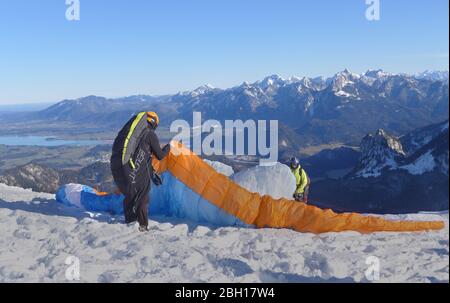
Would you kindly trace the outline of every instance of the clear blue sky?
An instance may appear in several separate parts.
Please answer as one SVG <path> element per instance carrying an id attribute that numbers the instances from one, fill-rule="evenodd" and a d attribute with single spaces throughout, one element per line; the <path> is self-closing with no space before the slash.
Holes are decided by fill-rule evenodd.
<path id="1" fill-rule="evenodd" d="M 449 0 L 381 0 L 381 21 L 371 23 L 365 19 L 366 0 L 166 0 L 81 0 L 81 21 L 71 23 L 65 19 L 66 0 L 0 0 L 0 104 L 58 101 L 65 98 L 75 98 L 92 94 L 113 97 L 135 94 L 162 94 L 191 89 L 206 83 L 223 88 L 240 84 L 244 81 L 254 81 L 275 73 L 285 77 L 331 75 L 346 68 L 360 73 L 370 68 L 381 68 L 387 71 L 413 73 L 428 69 L 447 70 L 449 62 L 449 29 Z"/>

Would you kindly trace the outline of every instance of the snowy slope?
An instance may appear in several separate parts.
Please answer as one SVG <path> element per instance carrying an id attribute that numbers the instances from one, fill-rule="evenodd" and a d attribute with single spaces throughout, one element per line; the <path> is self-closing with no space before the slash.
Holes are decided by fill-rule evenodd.
<path id="1" fill-rule="evenodd" d="M 381 282 L 448 282 L 449 272 L 449 248 L 448 213 L 405 215 L 402 219 L 444 219 L 447 223 L 446 229 L 440 232 L 424 233 L 379 233 L 364 235 L 353 232 L 324 234 L 320 235 L 304 234 L 289 230 L 230 228 L 218 228 L 198 225 L 169 218 L 152 218 L 150 225 L 151 231 L 145 234 L 137 233 L 135 225 L 128 226 L 121 224 L 121 218 L 103 214 L 94 214 L 56 204 L 53 195 L 37 193 L 0 184 L 0 282 L 65 282 L 65 273 L 68 267 L 65 263 L 67 256 L 77 256 L 80 261 L 80 282 L 87 282 L 325 282 L 342 282 L 365 281 L 366 260 L 370 255 L 380 258 Z"/>

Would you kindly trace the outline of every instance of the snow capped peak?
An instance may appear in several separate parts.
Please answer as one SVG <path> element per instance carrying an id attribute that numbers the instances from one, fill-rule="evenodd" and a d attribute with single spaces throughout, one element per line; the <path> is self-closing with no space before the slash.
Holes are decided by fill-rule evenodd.
<path id="1" fill-rule="evenodd" d="M 295 82 L 295 83 L 298 88 L 297 90 L 301 93 L 306 92 L 310 93 L 312 91 L 319 91 L 325 89 L 327 85 L 325 78 L 318 78 L 312 79 L 308 77 L 304 77 Z"/>
<path id="2" fill-rule="evenodd" d="M 289 83 L 296 83 L 302 80 L 302 78 L 296 76 L 292 76 L 288 78 L 287 81 Z"/>
<path id="3" fill-rule="evenodd" d="M 313 84 L 310 78 L 304 77 L 297 82 L 299 83 L 305 87 L 308 88 L 312 87 L 312 83 Z"/>
<path id="4" fill-rule="evenodd" d="M 392 74 L 387 73 L 380 69 L 376 70 L 369 70 L 363 74 L 361 76 L 361 81 L 368 85 L 371 85 L 376 81 L 380 79 L 384 79 L 383 80 L 387 77 L 392 76 Z"/>
<path id="5" fill-rule="evenodd" d="M 240 85 L 231 89 L 247 89 L 251 91 L 251 95 L 255 96 L 258 95 L 264 98 L 270 98 L 276 95 L 280 88 L 293 85 L 298 92 L 302 94 L 308 91 L 319 91 L 328 89 L 336 96 L 343 100 L 343 102 L 348 102 L 352 100 L 361 100 L 367 92 L 367 86 L 372 86 L 377 81 L 381 81 L 380 86 L 386 87 L 386 91 L 381 92 L 380 96 L 385 97 L 390 91 L 393 84 L 389 82 L 391 78 L 394 74 L 388 73 L 380 69 L 368 69 L 365 73 L 359 74 L 353 72 L 348 69 L 344 69 L 333 76 L 329 78 L 321 77 L 312 78 L 308 77 L 290 77 L 286 79 L 276 74 L 268 76 L 261 80 L 254 82 L 244 82 Z M 211 89 L 209 85 L 206 90 L 204 86 L 195 91 L 194 95 L 197 96 Z M 411 76 L 397 74 L 406 81 L 415 79 Z"/>
<path id="6" fill-rule="evenodd" d="M 406 150 L 408 154 L 412 154 L 419 150 L 422 147 L 428 144 L 435 139 L 443 134 L 447 131 L 448 132 L 449 121 L 447 119 L 446 121 L 432 125 L 422 128 L 417 129 L 401 137 L 402 143 Z"/>
<path id="7" fill-rule="evenodd" d="M 347 69 L 345 69 L 345 70 L 338 73 L 333 77 L 334 81 L 341 79 L 343 79 L 348 82 L 352 82 L 358 80 L 360 77 L 360 75 L 351 72 Z"/>
<path id="8" fill-rule="evenodd" d="M 440 171 L 448 176 L 448 124 L 448 120 L 440 123 L 431 125 L 412 131 L 401 138 L 404 147 L 410 157 L 401 168 L 407 170 L 410 174 L 417 175 L 432 171 Z"/>
<path id="9" fill-rule="evenodd" d="M 355 80 L 360 78 L 360 75 L 353 73 L 347 69 L 343 70 L 345 71 L 338 72 L 335 76 L 335 78 L 342 77 L 349 80 Z"/>
<path id="10" fill-rule="evenodd" d="M 210 84 L 206 84 L 199 87 L 192 91 L 188 91 L 180 94 L 185 95 L 189 95 L 192 97 L 197 97 L 201 95 L 205 94 L 214 90 L 216 88 Z"/>
<path id="11" fill-rule="evenodd" d="M 338 73 L 339 74 L 351 75 L 350 69 L 349 71 L 346 67 L 344 70 Z"/>
<path id="12" fill-rule="evenodd" d="M 310 79 L 311 83 L 313 84 L 315 88 L 321 90 L 326 88 L 327 86 L 332 84 L 332 78 L 327 78 L 323 76 L 317 76 L 319 77 L 311 78 Z"/>
<path id="13" fill-rule="evenodd" d="M 205 92 L 215 89 L 211 84 L 205 84 L 199 87 L 194 90 L 196 92 Z"/>
<path id="14" fill-rule="evenodd" d="M 427 70 L 423 72 L 415 74 L 414 77 L 418 79 L 423 79 L 435 81 L 448 81 L 449 79 L 449 71 L 435 71 Z"/>
<path id="15" fill-rule="evenodd" d="M 391 74 L 387 73 L 380 69 L 376 70 L 369 70 L 363 74 L 363 76 L 371 78 L 375 78 L 376 79 L 388 76 Z"/>
<path id="16" fill-rule="evenodd" d="M 327 78 L 323 76 L 319 76 L 314 78 L 311 80 L 313 83 L 325 83 L 327 82 Z"/>
<path id="17" fill-rule="evenodd" d="M 388 135 L 383 129 L 379 129 L 373 134 L 367 135 L 362 141 L 360 146 L 361 156 L 354 174 L 357 177 L 379 177 L 383 172 L 387 170 L 391 171 L 400 169 L 408 172 L 412 175 L 421 175 L 428 172 L 435 171 L 439 171 L 448 176 L 448 121 L 440 123 L 415 130 L 400 138 Z"/>
<path id="18" fill-rule="evenodd" d="M 283 78 L 278 75 L 274 74 L 265 78 L 264 80 L 256 82 L 255 85 L 265 90 L 273 88 L 277 88 L 284 85 L 286 82 Z"/>
<path id="19" fill-rule="evenodd" d="M 331 88 L 335 95 L 339 97 L 350 98 L 357 98 L 358 91 L 356 87 L 355 88 L 355 83 L 360 79 L 359 75 L 352 73 L 347 69 L 336 74 L 331 80 Z"/>
<path id="20" fill-rule="evenodd" d="M 274 75 L 269 76 L 264 79 L 264 81 L 270 81 L 270 80 L 274 82 L 280 81 L 284 81 L 284 79 L 280 76 L 276 74 L 272 74 Z"/>

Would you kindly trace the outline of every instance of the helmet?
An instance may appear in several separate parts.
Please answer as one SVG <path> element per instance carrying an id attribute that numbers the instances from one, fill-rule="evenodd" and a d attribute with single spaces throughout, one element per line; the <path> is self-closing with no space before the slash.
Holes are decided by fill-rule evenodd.
<path id="1" fill-rule="evenodd" d="M 159 124 L 159 116 L 154 112 L 147 112 L 147 121 L 151 124 L 156 128 Z"/>
<path id="2" fill-rule="evenodd" d="M 290 159 L 290 167 L 293 169 L 295 169 L 299 167 L 300 165 L 300 160 L 299 162 L 298 158 L 294 157 Z"/>

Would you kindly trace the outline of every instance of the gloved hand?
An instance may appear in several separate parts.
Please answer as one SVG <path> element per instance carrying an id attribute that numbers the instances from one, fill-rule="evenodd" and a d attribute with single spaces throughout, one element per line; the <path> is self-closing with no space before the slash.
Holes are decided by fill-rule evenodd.
<path id="1" fill-rule="evenodd" d="M 295 193 L 294 195 L 294 199 L 299 202 L 303 202 L 304 198 L 304 195 L 299 193 Z"/>
<path id="2" fill-rule="evenodd" d="M 153 171 L 152 179 L 153 183 L 157 186 L 159 186 L 163 184 L 161 176 L 158 173 L 154 172 Z"/>
<path id="3" fill-rule="evenodd" d="M 171 145 L 170 144 L 166 144 L 163 148 L 163 152 L 167 152 L 165 151 L 169 152 L 171 147 Z"/>

